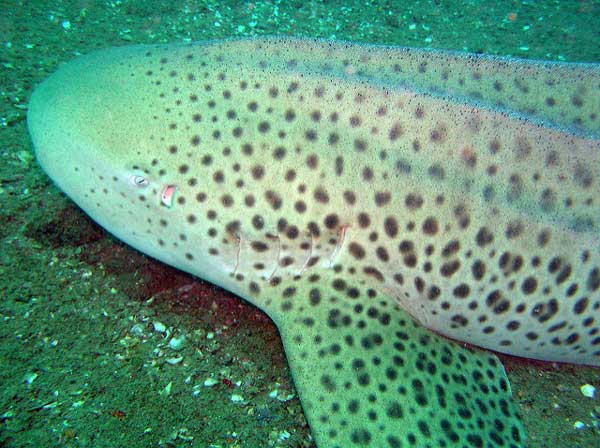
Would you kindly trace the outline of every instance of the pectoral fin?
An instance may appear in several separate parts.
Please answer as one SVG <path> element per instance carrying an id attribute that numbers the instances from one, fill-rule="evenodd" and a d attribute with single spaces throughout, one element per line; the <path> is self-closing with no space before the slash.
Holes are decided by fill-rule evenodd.
<path id="1" fill-rule="evenodd" d="M 378 447 L 521 447 L 524 442 L 524 431 L 512 403 L 511 390 L 502 365 L 493 354 L 465 347 L 436 335 L 419 325 L 390 298 L 359 285 L 352 285 L 341 279 L 321 275 L 317 280 L 277 286 L 274 291 L 282 297 L 274 316 L 280 330 L 295 383 L 313 434 L 320 448 L 367 446 Z"/>

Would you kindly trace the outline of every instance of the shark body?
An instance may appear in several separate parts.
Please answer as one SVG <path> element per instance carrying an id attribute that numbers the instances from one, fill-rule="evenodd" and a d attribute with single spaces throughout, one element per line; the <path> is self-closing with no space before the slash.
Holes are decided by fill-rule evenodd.
<path id="1" fill-rule="evenodd" d="M 600 365 L 600 67 L 595 64 L 566 64 L 504 59 L 455 53 L 284 38 L 265 38 L 178 45 L 124 47 L 90 54 L 67 64 L 35 90 L 27 119 L 39 162 L 58 186 L 104 228 L 142 252 L 230 290 L 266 311 L 280 330 L 292 374 L 317 445 L 321 448 L 362 446 L 385 447 L 524 446 L 524 436 L 501 364 L 493 354 L 462 347 L 440 335 L 492 350 L 539 359 Z"/>

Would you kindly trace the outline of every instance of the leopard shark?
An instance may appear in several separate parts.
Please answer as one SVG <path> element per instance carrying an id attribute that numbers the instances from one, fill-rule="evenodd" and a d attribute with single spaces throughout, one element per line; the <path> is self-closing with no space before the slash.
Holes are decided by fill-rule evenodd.
<path id="1" fill-rule="evenodd" d="M 297 38 L 266 37 L 164 45 L 140 45 L 100 50 L 67 63 L 34 90 L 28 112 L 28 125 L 38 162 L 59 188 L 106 230 L 141 252 L 226 289 L 262 309 L 277 326 L 311 432 L 318 447 L 523 447 L 526 438 L 502 364 L 492 351 L 543 360 L 600 366 L 600 64 L 533 61 L 453 52 Z"/>

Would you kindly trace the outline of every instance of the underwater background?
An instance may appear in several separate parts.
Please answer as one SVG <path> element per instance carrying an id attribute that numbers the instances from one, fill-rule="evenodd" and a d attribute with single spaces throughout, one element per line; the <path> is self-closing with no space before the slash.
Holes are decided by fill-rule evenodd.
<path id="1" fill-rule="evenodd" d="M 291 380 L 276 328 L 260 310 L 213 286 L 146 257 L 103 232 L 54 186 L 35 162 L 25 122 L 28 101 L 33 88 L 62 63 L 94 49 L 136 43 L 186 42 L 235 36 L 292 35 L 564 61 L 600 62 L 600 1 L 232 1 L 53 1 L 1 1 L 0 13 L 0 447 L 314 447 Z M 511 381 L 514 397 L 528 433 L 528 447 L 600 447 L 600 399 L 584 397 L 580 389 L 585 383 L 600 388 L 599 369 L 547 363 L 501 356 Z"/>

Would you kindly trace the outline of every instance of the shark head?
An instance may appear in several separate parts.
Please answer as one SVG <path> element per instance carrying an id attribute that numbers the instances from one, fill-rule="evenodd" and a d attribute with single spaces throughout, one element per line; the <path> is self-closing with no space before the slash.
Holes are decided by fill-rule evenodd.
<path id="1" fill-rule="evenodd" d="M 178 130 L 177 123 L 181 121 L 181 113 L 171 112 L 167 100 L 159 105 L 149 89 L 155 81 L 148 82 L 147 68 L 144 64 L 144 55 L 149 49 L 136 47 L 98 52 L 78 58 L 51 76 L 35 90 L 30 103 L 28 122 L 37 158 L 44 170 L 64 192 L 96 221 L 120 239 L 142 251 L 171 265 L 199 274 L 197 259 L 210 252 L 207 242 L 212 227 L 223 218 L 203 207 L 207 194 L 196 190 L 197 185 L 208 182 L 205 173 L 193 173 L 190 164 L 198 163 L 216 166 L 221 151 L 210 147 L 199 161 L 195 149 L 199 142 L 198 133 L 188 137 L 190 125 Z M 230 268 L 231 258 L 206 258 L 201 271 L 204 278 L 220 283 Z M 190 122 L 197 124 L 203 111 L 199 110 L 188 117 Z M 233 232 L 229 237 L 232 244 L 236 241 Z"/>

